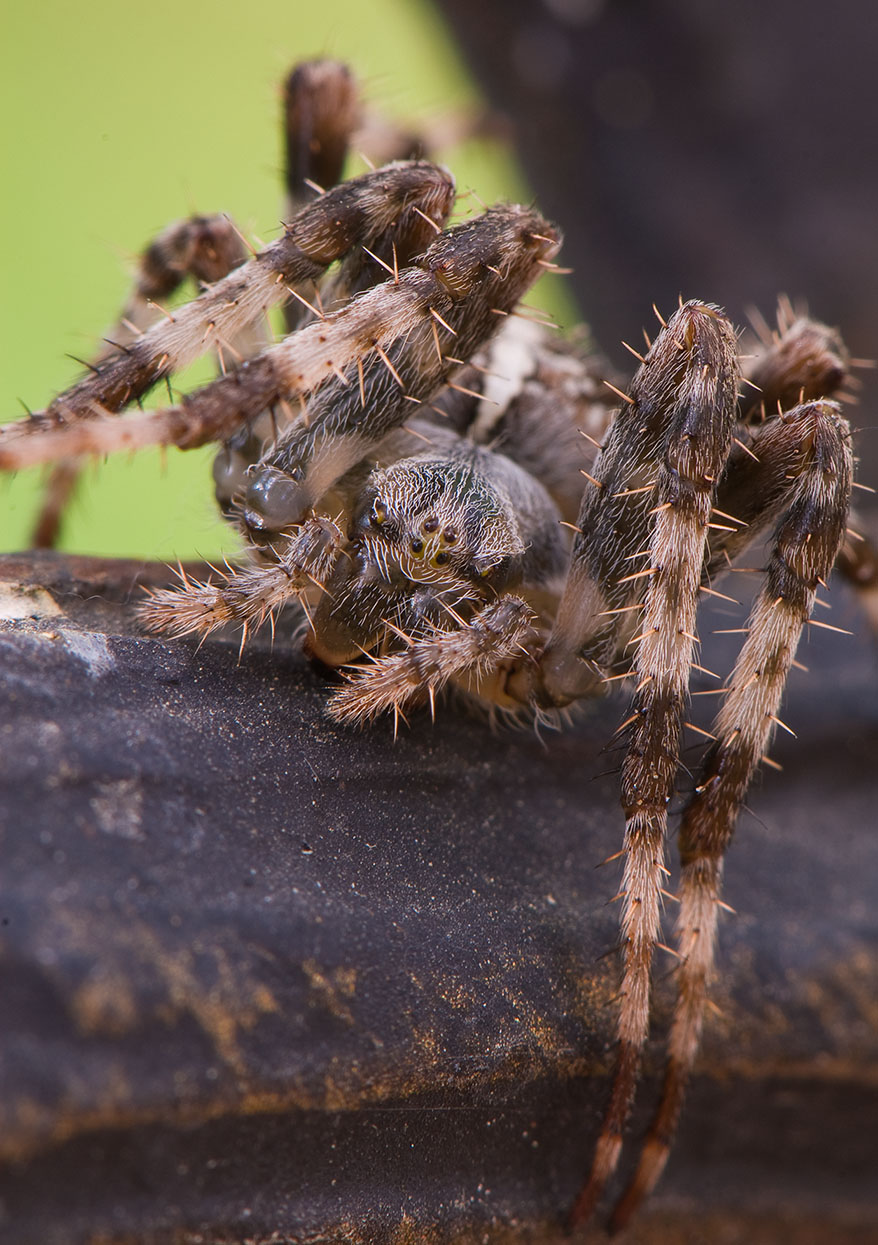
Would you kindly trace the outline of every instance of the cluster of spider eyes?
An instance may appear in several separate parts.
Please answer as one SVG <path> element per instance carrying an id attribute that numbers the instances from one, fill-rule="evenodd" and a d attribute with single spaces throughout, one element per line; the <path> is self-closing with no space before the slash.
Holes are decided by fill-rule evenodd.
<path id="1" fill-rule="evenodd" d="M 378 497 L 373 503 L 370 519 L 373 526 L 380 527 L 387 521 L 387 508 L 385 502 Z M 440 527 L 440 521 L 436 515 L 430 515 L 423 520 L 420 526 L 420 531 L 425 538 L 435 537 Z M 457 530 L 449 524 L 439 533 L 438 541 L 441 545 L 454 546 L 459 539 Z M 413 535 L 410 541 L 410 550 L 414 557 L 421 559 L 424 555 L 426 541 L 419 535 Z M 447 564 L 450 558 L 449 552 L 441 547 L 430 559 L 431 565 L 440 566 Z M 432 546 L 437 543 L 435 539 L 429 542 Z"/>

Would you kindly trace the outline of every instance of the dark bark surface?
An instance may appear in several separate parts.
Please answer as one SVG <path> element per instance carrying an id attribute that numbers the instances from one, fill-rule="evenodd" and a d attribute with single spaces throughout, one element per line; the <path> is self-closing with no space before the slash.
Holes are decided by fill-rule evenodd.
<path id="1" fill-rule="evenodd" d="M 25 554 L 0 559 L 0 1031 L 0 1241 L 50 1244 L 89 1240 L 555 1241 L 586 1166 L 606 1096 L 617 984 L 613 958 L 618 864 L 595 869 L 621 842 L 614 753 L 602 753 L 625 709 L 618 699 L 594 705 L 574 730 L 540 741 L 530 732 L 493 734 L 451 705 L 433 723 L 420 713 L 394 743 L 388 723 L 361 734 L 337 728 L 324 715 L 326 687 L 285 638 L 253 642 L 238 664 L 235 640 L 165 642 L 140 635 L 131 609 L 137 582 L 164 580 L 164 568 Z M 800 738 L 777 741 L 783 772 L 765 774 L 729 858 L 727 898 L 739 914 L 722 921 L 721 979 L 696 1082 L 664 1184 L 631 1241 L 878 1241 L 876 1110 L 878 1106 L 877 706 L 875 661 L 868 643 L 813 630 L 784 713 Z M 636 1127 L 653 1101 L 672 983 L 659 982 L 656 1033 Z M 856 609 L 842 590 L 832 622 L 857 626 Z M 729 662 L 723 637 L 706 663 Z"/>

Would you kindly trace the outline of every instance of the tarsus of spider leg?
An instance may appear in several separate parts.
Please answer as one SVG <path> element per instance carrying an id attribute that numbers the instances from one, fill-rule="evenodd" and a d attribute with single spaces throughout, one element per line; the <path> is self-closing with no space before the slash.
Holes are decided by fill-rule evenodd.
<path id="1" fill-rule="evenodd" d="M 276 564 L 233 571 L 218 581 L 200 582 L 183 574 L 180 588 L 154 590 L 138 608 L 138 616 L 150 630 L 177 636 L 199 633 L 205 636 L 230 623 L 260 626 L 274 613 L 311 586 L 324 584 L 344 543 L 342 532 L 332 520 L 321 516 L 306 521 L 282 549 L 276 549 Z"/>
<path id="2" fill-rule="evenodd" d="M 97 376 L 90 375 L 57 397 L 45 411 L 21 422 L 23 430 L 42 432 L 48 425 L 65 423 L 72 415 L 87 418 L 107 410 L 117 410 L 141 396 L 159 380 L 193 362 L 210 347 L 212 334 L 224 340 L 234 336 L 287 296 L 287 288 L 317 280 L 334 260 L 383 233 L 402 209 L 416 203 L 426 214 L 444 222 L 453 201 L 454 183 L 449 172 L 425 161 L 390 165 L 342 184 L 305 207 L 285 228 L 283 237 L 135 340 L 124 352 L 117 352 L 103 362 Z"/>
<path id="3" fill-rule="evenodd" d="M 430 309 L 434 308 L 456 329 L 455 345 L 474 352 L 497 327 L 489 309 L 499 304 L 511 307 L 542 271 L 535 260 L 558 252 L 560 233 L 549 244 L 534 237 L 553 229 L 534 211 L 521 207 L 499 206 L 442 234 L 401 277 L 369 290 L 331 316 L 293 335 L 185 400 L 181 406 L 124 418 L 76 420 L 35 437 L 20 435 L 28 420 L 6 426 L 0 436 L 0 468 L 13 469 L 69 453 L 102 453 L 154 444 L 174 444 L 187 449 L 224 437 L 281 398 L 294 398 L 320 390 L 319 416 L 311 420 L 310 447 L 316 449 L 322 433 L 343 435 L 328 457 L 339 463 L 334 479 L 361 456 L 362 449 L 351 458 L 352 443 L 362 434 L 369 444 L 403 423 L 410 408 L 407 395 L 427 400 L 442 386 L 453 365 L 437 361 L 432 336 Z M 361 411 L 357 369 L 358 360 L 367 373 L 367 408 Z M 393 365 L 406 382 L 405 393 L 387 370 L 377 351 L 391 355 Z M 492 258 L 505 266 L 502 279 L 485 271 Z M 337 379 L 337 370 L 348 372 L 347 385 Z"/>
<path id="4" fill-rule="evenodd" d="M 633 1179 L 616 1208 L 610 1226 L 620 1230 L 658 1181 L 666 1162 L 700 1040 L 709 985 L 714 969 L 717 917 L 721 901 L 723 859 L 752 776 L 769 745 L 777 722 L 777 711 L 801 634 L 813 607 L 818 582 L 829 574 L 842 540 L 851 487 L 852 469 L 849 429 L 834 402 L 807 403 L 789 413 L 785 433 L 799 442 L 805 462 L 787 491 L 787 505 L 776 531 L 765 583 L 754 604 L 749 621 L 749 633 L 730 680 L 730 686 L 713 728 L 718 739 L 706 755 L 701 778 L 684 810 L 680 829 L 681 875 L 676 941 L 681 960 L 677 978 L 677 1003 L 669 1043 L 669 1057 L 661 1100 Z"/>
<path id="5" fill-rule="evenodd" d="M 107 335 L 104 346 L 95 357 L 93 366 L 99 375 L 101 363 L 113 355 L 123 353 L 162 316 L 155 301 L 169 298 L 188 277 L 209 285 L 224 277 L 246 260 L 246 252 L 237 231 L 225 216 L 199 216 L 169 225 L 148 245 L 140 256 L 134 284 L 115 325 Z M 58 541 L 65 508 L 74 493 L 82 465 L 69 458 L 54 465 L 45 487 L 41 506 L 32 534 L 32 547 L 53 548 Z M 255 325 L 250 329 L 248 342 L 240 344 L 248 355 L 267 346 L 267 335 Z"/>
<path id="6" fill-rule="evenodd" d="M 673 314 L 660 332 L 632 386 L 633 403 L 622 409 L 613 428 L 629 421 L 638 429 L 659 419 L 665 431 L 654 451 L 660 462 L 652 512 L 650 575 L 634 663 L 639 685 L 634 697 L 629 743 L 622 769 L 621 796 L 626 817 L 622 923 L 624 964 L 618 1025 L 618 1052 L 610 1099 L 589 1177 L 573 1209 L 570 1222 L 575 1226 L 590 1217 L 617 1165 L 648 1031 L 651 962 L 659 933 L 667 810 L 679 764 L 680 735 L 694 650 L 698 596 L 715 487 L 731 445 L 738 377 L 735 333 L 721 312 L 710 305 L 688 302 Z"/>
<path id="7" fill-rule="evenodd" d="M 521 655 L 522 648 L 531 633 L 535 614 L 520 597 L 507 595 L 475 614 L 468 623 L 449 631 L 435 630 L 432 635 L 412 640 L 402 652 L 376 659 L 370 666 L 349 676 L 346 685 L 334 694 L 329 701 L 329 713 L 336 721 L 360 725 L 389 710 L 399 711 L 412 700 L 434 695 L 452 679 L 483 677 L 503 662 Z"/>

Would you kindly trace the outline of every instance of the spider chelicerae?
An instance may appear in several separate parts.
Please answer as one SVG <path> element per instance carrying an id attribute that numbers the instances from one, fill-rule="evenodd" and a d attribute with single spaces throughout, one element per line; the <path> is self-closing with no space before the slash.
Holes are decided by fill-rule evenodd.
<path id="1" fill-rule="evenodd" d="M 620 388 L 579 342 L 561 340 L 515 310 L 530 284 L 555 265 L 561 234 L 532 208 L 502 205 L 447 228 L 456 193 L 450 173 L 424 159 L 400 159 L 341 183 L 342 164 L 360 115 L 355 84 L 346 67 L 322 60 L 297 67 L 285 85 L 289 219 L 281 239 L 250 258 L 226 218 L 197 217 L 170 227 L 145 251 L 133 296 L 90 373 L 37 414 L 0 430 L 0 468 L 55 463 L 38 528 L 38 543 L 51 543 L 83 456 L 157 444 L 185 448 L 220 442 L 214 468 L 217 500 L 247 540 L 247 561 L 227 574 L 154 592 L 141 611 L 147 626 L 172 635 L 201 634 L 236 623 L 245 637 L 288 605 L 302 609 L 306 652 L 344 677 L 328 701 L 334 719 L 354 724 L 435 701 L 442 688 L 454 686 L 495 714 L 547 721 L 575 703 L 633 681 L 620 788 L 625 827 L 618 1066 L 591 1174 L 573 1211 L 575 1223 L 590 1217 L 616 1167 L 648 1030 L 651 962 L 660 934 L 669 802 L 678 772 L 690 670 L 698 666 L 697 602 L 746 549 L 766 544 L 767 565 L 694 789 L 682 813 L 676 1006 L 663 1094 L 634 1179 L 614 1211 L 613 1225 L 621 1227 L 661 1176 L 699 1042 L 714 959 L 723 861 L 745 793 L 778 724 L 778 707 L 800 636 L 845 538 L 852 479 L 851 434 L 837 402 L 851 363 L 836 331 L 784 310 L 753 356 L 740 361 L 736 333 L 718 306 L 687 300 L 647 339 L 632 380 Z M 223 375 L 175 406 L 117 414 L 208 349 L 216 353 Z M 158 306 L 188 276 L 205 287 L 196 300 L 169 314 Z M 265 313 L 282 306 L 288 335 L 270 345 Z M 400 135 L 398 156 L 410 156 L 411 141 Z"/>

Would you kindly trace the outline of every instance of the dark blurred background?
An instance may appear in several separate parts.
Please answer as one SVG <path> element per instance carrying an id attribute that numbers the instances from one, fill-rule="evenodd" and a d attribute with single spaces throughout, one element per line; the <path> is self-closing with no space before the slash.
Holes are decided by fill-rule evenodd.
<path id="1" fill-rule="evenodd" d="M 512 122 L 517 147 L 544 211 L 566 229 L 565 260 L 576 268 L 573 279 L 582 308 L 603 348 L 622 366 L 621 337 L 635 344 L 641 325 L 655 325 L 651 304 L 666 312 L 681 294 L 719 302 L 742 325 L 751 305 L 771 319 L 779 293 L 804 302 L 815 317 L 841 327 L 854 356 L 878 356 L 878 250 L 874 242 L 878 176 L 874 156 L 874 135 L 878 113 L 878 8 L 868 0 L 839 0 L 831 5 L 788 0 L 737 0 L 732 4 L 687 0 L 440 0 L 481 89 Z M 878 374 L 861 370 L 862 402 L 850 415 L 862 430 L 860 480 L 878 485 Z"/>

